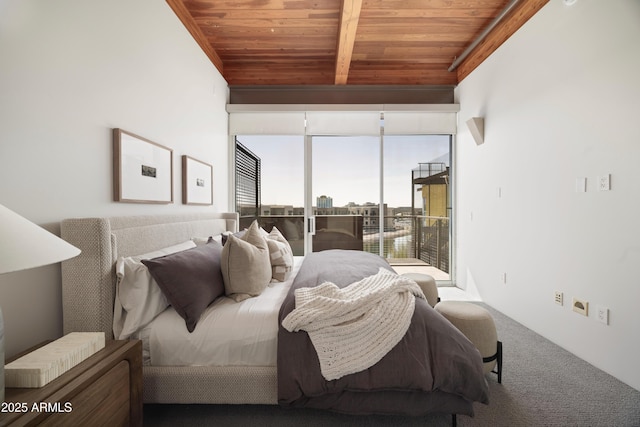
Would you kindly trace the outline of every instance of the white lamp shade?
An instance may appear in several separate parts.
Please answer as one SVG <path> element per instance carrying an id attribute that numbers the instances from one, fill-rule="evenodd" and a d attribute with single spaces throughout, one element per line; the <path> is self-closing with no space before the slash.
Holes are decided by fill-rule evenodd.
<path id="1" fill-rule="evenodd" d="M 28 269 L 55 263 L 77 256 L 82 251 L 39 226 L 26 219 L 0 204 L 0 274 Z"/>

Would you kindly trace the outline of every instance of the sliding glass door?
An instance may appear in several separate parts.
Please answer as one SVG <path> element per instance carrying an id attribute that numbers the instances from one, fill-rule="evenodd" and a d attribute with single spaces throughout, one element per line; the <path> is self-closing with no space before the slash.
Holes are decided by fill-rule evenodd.
<path id="1" fill-rule="evenodd" d="M 428 273 L 443 281 L 450 281 L 451 247 L 451 135 L 309 136 L 257 136 L 237 135 L 236 140 L 236 166 L 235 181 L 236 208 L 241 214 L 241 227 L 247 227 L 254 218 L 268 231 L 275 225 L 290 242 L 295 255 L 330 249 L 351 249 L 368 251 L 386 257 L 398 271 L 429 267 Z"/>
<path id="2" fill-rule="evenodd" d="M 399 270 L 428 265 L 432 268 L 428 271 L 439 280 L 450 280 L 451 200 L 451 137 L 447 135 L 385 135 L 383 154 L 383 193 L 386 206 L 385 229 L 383 243 L 383 255 Z"/>
<path id="3" fill-rule="evenodd" d="M 314 136 L 311 140 L 312 177 L 311 182 L 312 208 L 315 219 L 315 232 L 312 236 L 312 251 L 319 251 L 330 249 L 374 250 L 378 254 L 378 245 L 380 210 L 380 138 L 372 136 Z"/>

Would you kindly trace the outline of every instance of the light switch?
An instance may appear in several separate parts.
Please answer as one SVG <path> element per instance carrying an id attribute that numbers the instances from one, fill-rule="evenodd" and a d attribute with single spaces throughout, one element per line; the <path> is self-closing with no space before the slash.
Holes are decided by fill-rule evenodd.
<path id="1" fill-rule="evenodd" d="M 598 182 L 599 190 L 602 191 L 608 191 L 611 189 L 610 180 L 610 174 L 606 174 L 598 177 Z"/>
<path id="2" fill-rule="evenodd" d="M 586 192 L 587 188 L 586 189 L 587 181 L 586 177 L 578 177 L 580 178 L 576 178 L 575 186 L 575 190 L 577 193 L 581 193 Z"/>

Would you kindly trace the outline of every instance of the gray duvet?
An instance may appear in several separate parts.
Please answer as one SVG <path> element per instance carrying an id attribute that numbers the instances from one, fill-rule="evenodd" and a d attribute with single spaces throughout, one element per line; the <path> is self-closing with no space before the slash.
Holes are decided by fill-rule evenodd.
<path id="1" fill-rule="evenodd" d="M 295 307 L 294 290 L 301 287 L 313 287 L 327 281 L 343 287 L 376 273 L 380 267 L 392 270 L 383 258 L 366 252 L 343 250 L 328 250 L 307 255 L 293 284 L 280 309 L 278 341 L 278 401 L 281 406 L 319 408 L 354 414 L 393 414 L 422 415 L 434 412 L 473 415 L 473 402 L 488 403 L 488 388 L 482 369 L 482 358 L 472 343 L 424 300 L 417 299 L 411 326 L 402 340 L 375 365 L 366 370 L 327 382 L 321 374 L 317 354 L 306 332 L 289 332 L 281 326 L 282 321 Z"/>

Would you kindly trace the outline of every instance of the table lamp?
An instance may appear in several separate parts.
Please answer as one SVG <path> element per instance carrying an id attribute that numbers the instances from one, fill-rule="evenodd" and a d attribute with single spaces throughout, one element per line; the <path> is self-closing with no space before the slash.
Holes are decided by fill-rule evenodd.
<path id="1" fill-rule="evenodd" d="M 24 270 L 55 263 L 77 256 L 81 251 L 77 248 L 37 225 L 24 218 L 0 204 L 0 274 Z M 5 383 L 4 368 L 4 324 L 1 309 L 0 311 L 0 402 L 4 402 Z"/>

